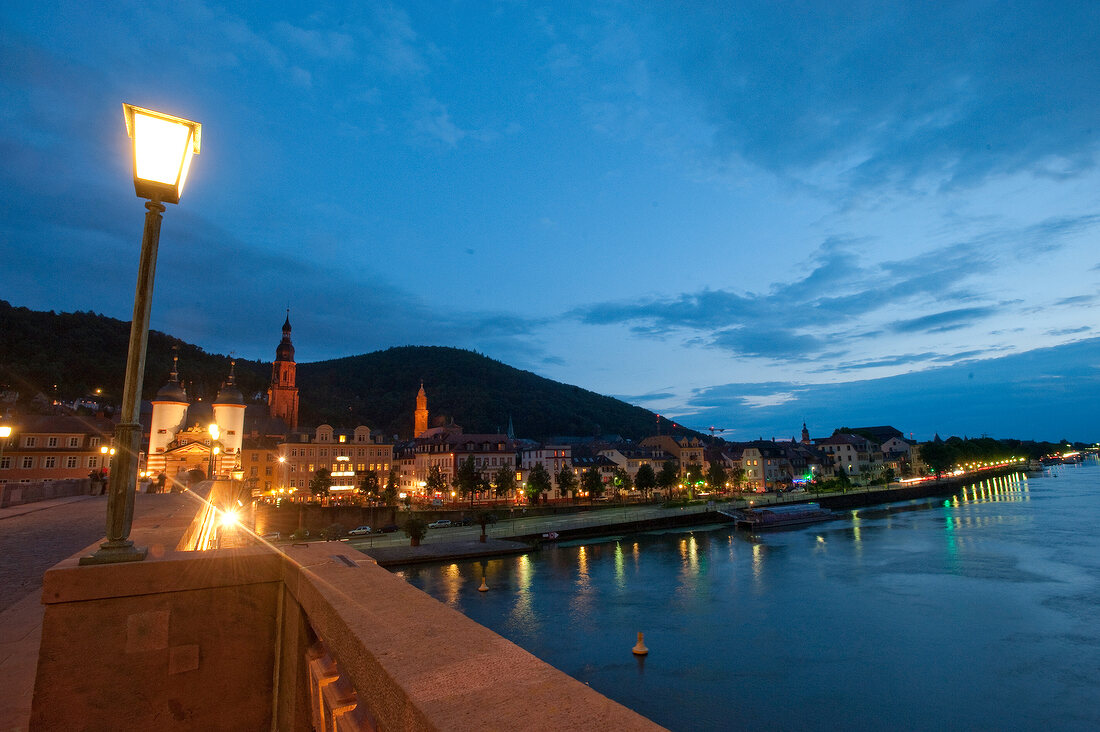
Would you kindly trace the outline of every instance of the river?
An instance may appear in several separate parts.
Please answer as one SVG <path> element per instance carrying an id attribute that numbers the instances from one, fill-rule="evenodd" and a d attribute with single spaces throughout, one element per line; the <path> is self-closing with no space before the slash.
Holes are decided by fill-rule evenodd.
<path id="1" fill-rule="evenodd" d="M 1040 476 L 1004 476 L 963 488 L 952 497 L 902 502 L 844 512 L 836 521 L 752 537 L 725 526 L 640 534 L 541 549 L 526 556 L 410 568 L 398 573 L 407 581 L 601 692 L 673 730 L 770 729 L 782 730 L 1013 729 L 1100 730 L 1100 466 L 1059 466 Z M 641 661 L 630 653 L 638 632 L 643 631 L 650 654 Z M 476 591 L 484 575 L 490 592 Z"/>

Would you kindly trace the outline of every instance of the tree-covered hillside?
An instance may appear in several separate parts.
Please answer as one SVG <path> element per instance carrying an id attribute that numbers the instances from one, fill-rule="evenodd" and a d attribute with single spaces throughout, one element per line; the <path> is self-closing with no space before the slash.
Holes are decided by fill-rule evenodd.
<path id="1" fill-rule="evenodd" d="M 511 416 L 517 436 L 537 439 L 558 435 L 590 436 L 599 433 L 615 433 L 635 439 L 653 433 L 656 415 L 638 407 L 573 386 L 565 385 L 506 365 L 473 352 L 443 347 L 401 347 L 375 353 L 315 363 L 300 363 L 297 370 L 300 393 L 300 426 L 308 429 L 323 421 L 342 428 L 364 424 L 389 436 L 411 437 L 416 393 L 423 379 L 433 426 L 439 418 L 450 418 L 470 432 L 505 430 Z M 92 313 L 35 312 L 0 300 L 0 390 L 17 390 L 24 408 L 36 394 L 68 401 L 91 395 L 101 388 L 108 403 L 120 403 L 130 323 Z M 165 382 L 171 369 L 173 346 L 179 351 L 181 377 L 193 397 L 212 398 L 229 371 L 229 356 L 206 353 L 200 348 L 154 330 L 150 332 L 143 396 L 149 400 Z M 238 359 L 236 369 L 238 383 L 247 400 L 264 401 L 271 371 L 270 363 Z"/>
<path id="2" fill-rule="evenodd" d="M 369 415 L 368 425 L 390 435 L 411 436 L 416 394 L 423 380 L 431 416 L 430 427 L 438 424 L 440 419 L 451 419 L 469 432 L 493 432 L 506 429 L 511 416 L 517 436 L 539 438 L 560 435 L 590 436 L 599 433 L 616 433 L 636 439 L 654 433 L 656 414 L 638 407 L 573 386 L 566 385 L 509 366 L 471 351 L 442 347 L 400 347 L 370 354 L 300 365 L 298 369 L 303 421 L 351 424 L 350 415 Z"/>

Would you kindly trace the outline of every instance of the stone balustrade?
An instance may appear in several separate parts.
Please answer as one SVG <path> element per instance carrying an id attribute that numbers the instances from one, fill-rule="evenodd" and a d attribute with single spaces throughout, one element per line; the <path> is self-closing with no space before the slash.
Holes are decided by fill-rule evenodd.
<path id="1" fill-rule="evenodd" d="M 601 695 L 377 566 L 372 560 L 342 542 L 293 545 L 281 551 L 263 545 L 194 553 L 174 549 L 186 526 L 135 527 L 134 540 L 151 548 L 144 562 L 79 567 L 74 556 L 45 573 L 43 593 L 45 612 L 31 729 L 284 730 L 559 729 L 623 730 L 658 729 L 652 722 Z"/>

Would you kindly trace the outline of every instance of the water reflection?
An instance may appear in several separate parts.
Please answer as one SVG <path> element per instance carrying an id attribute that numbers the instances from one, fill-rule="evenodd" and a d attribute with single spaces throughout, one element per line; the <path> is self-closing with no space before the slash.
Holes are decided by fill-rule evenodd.
<path id="1" fill-rule="evenodd" d="M 614 558 L 615 566 L 615 571 L 616 587 L 620 590 L 625 589 L 625 579 L 624 556 L 623 550 L 621 542 L 616 542 Z"/>
<path id="2" fill-rule="evenodd" d="M 866 508 L 830 523 L 752 537 L 730 529 L 629 536 L 617 542 L 553 548 L 488 564 L 493 592 L 477 594 L 478 564 L 447 565 L 407 572 L 408 580 L 522 645 L 536 655 L 661 724 L 677 729 L 721 730 L 731 728 L 731 695 L 753 702 L 736 706 L 737 726 L 752 729 L 932 729 L 943 724 L 944 707 L 927 700 L 950 699 L 951 728 L 1100 729 L 1100 712 L 1092 699 L 1100 677 L 1093 658 L 1100 643 L 1100 626 L 1094 622 L 1095 598 L 1099 597 L 1100 515 L 1100 471 L 1093 467 L 1042 480 L 1013 476 L 985 479 L 934 498 Z M 629 657 L 637 631 L 644 631 L 650 653 L 647 666 Z"/>

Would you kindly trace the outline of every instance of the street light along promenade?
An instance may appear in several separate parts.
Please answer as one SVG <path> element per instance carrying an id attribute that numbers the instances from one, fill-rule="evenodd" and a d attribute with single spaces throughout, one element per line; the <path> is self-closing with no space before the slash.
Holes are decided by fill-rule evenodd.
<path id="1" fill-rule="evenodd" d="M 139 415 L 157 251 L 164 203 L 178 204 L 188 173 L 192 156 L 199 153 L 201 124 L 192 121 L 128 104 L 122 104 L 127 131 L 132 141 L 135 191 L 138 197 L 148 199 L 141 249 L 123 393 L 122 420 L 115 429 L 116 458 L 110 473 L 106 523 L 106 541 L 94 554 L 80 558 L 80 564 L 99 564 L 143 560 L 148 549 L 135 547 L 129 537 L 133 517 L 139 452 L 142 432 Z"/>

